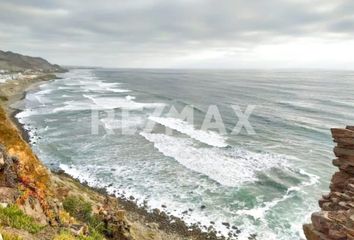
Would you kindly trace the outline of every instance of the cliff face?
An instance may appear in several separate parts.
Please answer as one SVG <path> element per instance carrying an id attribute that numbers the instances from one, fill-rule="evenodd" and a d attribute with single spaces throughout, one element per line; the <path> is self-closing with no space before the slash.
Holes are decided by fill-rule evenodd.
<path id="1" fill-rule="evenodd" d="M 49 63 L 48 61 L 42 58 L 26 56 L 8 51 L 7 52 L 3 51 L 0 50 L 0 70 L 16 71 L 33 70 L 37 71 L 52 72 L 61 72 L 66 71 L 58 65 Z"/>
<path id="2" fill-rule="evenodd" d="M 17 162 L 16 171 L 17 176 L 19 181 L 26 189 L 24 197 L 31 195 L 35 196 L 45 205 L 44 201 L 44 196 L 47 192 L 49 180 L 49 174 L 47 170 L 40 162 L 36 155 L 32 151 L 26 142 L 24 142 L 21 136 L 16 128 L 9 120 L 6 115 L 5 111 L 0 107 L 0 144 L 7 150 L 8 154 L 22 160 Z M 2 155 L 6 155 L 3 152 Z"/>
<path id="3" fill-rule="evenodd" d="M 303 226 L 305 234 L 308 240 L 327 240 L 331 239 L 340 240 L 354 240 L 354 126 L 347 126 L 346 129 L 332 129 L 332 137 L 337 145 L 334 149 L 334 153 L 336 157 L 333 161 L 333 165 L 340 169 L 332 176 L 330 187 L 330 193 L 323 196 L 319 203 L 321 210 L 320 212 L 313 213 L 311 217 L 312 224 L 306 224 Z"/>

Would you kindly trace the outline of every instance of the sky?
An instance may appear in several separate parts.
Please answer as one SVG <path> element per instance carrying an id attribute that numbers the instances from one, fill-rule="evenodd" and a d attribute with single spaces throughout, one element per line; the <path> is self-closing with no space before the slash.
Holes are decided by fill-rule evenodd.
<path id="1" fill-rule="evenodd" d="M 227 68 L 238 69 L 253 68 L 262 69 L 295 68 L 354 69 L 354 0 L 168 0 L 87 0 L 83 1 L 71 0 L 14 0 L 10 1 L 0 0 L 0 49 L 12 51 L 28 55 L 43 57 L 52 62 L 64 65 L 73 65 L 130 68 Z"/>

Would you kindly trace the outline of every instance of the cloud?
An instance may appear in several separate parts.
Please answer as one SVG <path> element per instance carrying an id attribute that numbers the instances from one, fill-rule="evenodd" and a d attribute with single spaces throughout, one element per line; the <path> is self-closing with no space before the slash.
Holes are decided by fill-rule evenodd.
<path id="1" fill-rule="evenodd" d="M 236 62 L 242 62 L 246 55 L 252 55 L 257 48 L 273 44 L 283 44 L 289 42 L 295 42 L 300 39 L 317 39 L 320 44 L 327 41 L 346 42 L 353 38 L 354 12 L 349 10 L 354 8 L 352 1 L 346 0 L 269 0 L 265 1 L 253 0 L 244 1 L 238 0 L 135 0 L 125 1 L 108 0 L 104 1 L 92 0 L 83 1 L 63 0 L 50 1 L 32 0 L 15 0 L 11 2 L 0 0 L 0 26 L 2 47 L 10 50 L 47 57 L 51 60 L 63 64 L 78 64 L 132 67 L 179 67 L 181 59 L 188 58 L 191 66 L 199 66 L 203 62 L 207 62 L 205 67 L 211 67 L 215 58 L 220 66 L 224 55 L 226 59 L 234 58 Z M 236 50 L 236 54 L 230 54 Z"/>

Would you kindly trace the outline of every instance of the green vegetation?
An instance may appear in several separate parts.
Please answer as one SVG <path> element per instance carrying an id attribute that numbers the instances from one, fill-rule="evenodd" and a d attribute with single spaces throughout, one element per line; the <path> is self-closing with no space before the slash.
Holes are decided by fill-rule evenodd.
<path id="1" fill-rule="evenodd" d="M 8 102 L 8 97 L 0 95 L 0 101 L 6 102 L 7 100 Z"/>
<path id="2" fill-rule="evenodd" d="M 73 236 L 70 232 L 66 231 L 62 232 L 53 239 L 55 240 L 105 240 L 104 236 L 100 233 L 104 231 L 102 220 L 101 222 L 96 216 L 92 214 L 92 208 L 90 204 L 81 198 L 73 197 L 68 197 L 64 202 L 64 208 L 71 214 L 75 217 L 88 224 L 89 228 L 90 236 Z M 38 224 L 37 224 L 33 218 L 25 214 L 15 205 L 10 206 L 5 208 L 0 207 L 0 225 L 24 230 L 30 233 L 35 234 L 39 232 L 43 228 Z M 22 240 L 22 238 L 16 235 L 4 232 L 0 230 L 4 240 Z"/>
<path id="3" fill-rule="evenodd" d="M 3 240 L 23 240 L 23 238 L 17 235 L 1 231 L 0 231 L 3 238 Z"/>
<path id="4" fill-rule="evenodd" d="M 105 229 L 104 224 L 97 216 L 92 213 L 92 207 L 90 203 L 86 201 L 81 197 L 73 196 L 68 196 L 63 202 L 63 206 L 66 212 L 67 212 L 73 217 L 78 220 L 88 224 L 90 233 L 91 233 L 89 237 L 79 238 L 81 240 L 99 240 L 104 239 L 103 233 L 107 233 L 110 231 L 107 229 Z M 64 235 L 68 233 L 63 233 Z M 65 239 L 67 238 L 62 238 Z"/>
<path id="5" fill-rule="evenodd" d="M 0 224 L 4 226 L 7 226 L 18 229 L 22 229 L 34 234 L 34 233 L 38 233 L 42 228 L 43 227 L 38 224 L 37 224 L 33 218 L 23 213 L 17 206 L 13 205 L 10 206 L 5 208 L 1 207 L 0 208 Z"/>
<path id="6" fill-rule="evenodd" d="M 64 231 L 59 234 L 60 235 L 55 236 L 53 240 L 76 240 L 76 238 L 71 234 L 68 232 Z"/>
<path id="7" fill-rule="evenodd" d="M 83 199 L 84 198 L 73 196 L 69 196 L 64 200 L 63 205 L 64 209 L 73 217 L 80 221 L 86 222 L 92 219 L 92 208 L 91 204 Z"/>

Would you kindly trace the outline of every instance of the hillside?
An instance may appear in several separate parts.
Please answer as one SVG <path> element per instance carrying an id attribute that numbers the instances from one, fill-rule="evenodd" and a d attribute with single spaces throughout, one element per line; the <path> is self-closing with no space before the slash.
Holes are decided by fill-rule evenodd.
<path id="1" fill-rule="evenodd" d="M 58 65 L 49 63 L 48 61 L 42 58 L 38 57 L 32 57 L 19 54 L 8 51 L 1 51 L 0 49 L 0 70 L 13 71 L 23 71 L 28 70 L 48 72 L 63 72 L 66 70 L 64 69 Z"/>

